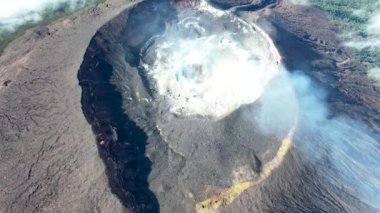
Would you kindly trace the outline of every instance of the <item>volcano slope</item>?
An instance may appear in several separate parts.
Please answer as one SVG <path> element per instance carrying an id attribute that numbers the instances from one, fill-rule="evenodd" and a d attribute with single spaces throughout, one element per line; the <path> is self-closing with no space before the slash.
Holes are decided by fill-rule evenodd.
<path id="1" fill-rule="evenodd" d="M 215 124 L 198 118 L 183 120 L 166 112 L 160 117 L 150 103 L 149 79 L 145 78 L 142 70 L 138 70 L 140 46 L 153 35 L 163 30 L 165 23 L 172 13 L 168 11 L 178 9 L 166 3 L 145 2 L 132 10 L 123 11 L 127 6 L 125 2 L 114 0 L 78 13 L 37 31 L 31 31 L 11 44 L 0 58 L 0 69 L 1 79 L 4 83 L 0 91 L 1 149 L 1 207 L 3 212 L 97 212 L 158 212 L 187 212 L 217 210 L 228 212 L 352 212 L 373 210 L 343 190 L 328 183 L 313 165 L 304 160 L 305 156 L 293 150 L 289 152 L 279 168 L 275 169 L 266 179 L 253 187 L 249 187 L 227 205 L 208 205 L 201 202 L 220 195 L 235 184 L 230 177 L 222 177 L 241 165 L 249 163 L 250 170 L 259 173 L 270 160 L 260 157 L 260 150 L 270 150 L 273 156 L 279 149 L 281 141 L 244 129 L 250 126 L 241 119 L 238 110 Z M 271 23 L 272 36 L 289 70 L 301 69 L 329 91 L 329 106 L 336 114 L 345 114 L 373 126 L 374 131 L 378 131 L 379 117 L 378 92 L 365 77 L 363 67 L 353 60 L 342 65 L 341 60 L 351 58 L 335 37 L 336 31 L 321 12 L 314 9 L 291 5 L 283 1 L 278 1 L 259 11 L 244 11 L 237 9 L 237 13 L 250 23 L 260 16 L 262 23 Z M 261 147 L 256 143 L 252 149 L 241 150 L 246 144 L 236 139 L 233 134 L 239 131 L 259 140 L 270 141 Z M 188 147 L 184 150 L 201 150 L 198 156 L 177 151 L 181 146 L 199 144 L 185 138 L 199 141 L 201 149 Z M 227 165 L 210 160 L 217 151 L 227 153 Z M 243 179 L 236 182 L 255 179 L 255 173 L 243 172 Z M 208 138 L 220 139 L 209 146 L 202 145 Z M 105 25 L 95 34 L 97 29 L 121 11 L 121 15 Z M 226 148 L 226 140 L 238 141 Z M 105 166 L 97 155 L 97 145 Z M 194 165 L 184 172 L 186 164 Z M 323 30 L 315 31 L 315 24 Z M 170 143 L 183 140 L 182 144 Z M 208 135 L 201 132 L 209 133 L 212 128 L 214 132 Z M 176 130 L 175 134 L 164 134 Z M 232 196 L 226 195 L 221 201 Z M 178 132 L 181 127 L 186 131 Z"/>
<path id="2" fill-rule="evenodd" d="M 98 6 L 85 9 L 68 17 L 59 20 L 45 27 L 30 30 L 23 36 L 17 39 L 6 48 L 0 57 L 0 140 L 1 144 L 0 153 L 1 158 L 0 167 L 0 212 L 121 212 L 125 209 L 118 199 L 109 191 L 108 182 L 103 163 L 99 157 L 94 135 L 81 110 L 81 90 L 77 80 L 77 71 L 83 59 L 83 55 L 91 38 L 103 24 L 131 5 L 129 1 L 108 1 Z"/>

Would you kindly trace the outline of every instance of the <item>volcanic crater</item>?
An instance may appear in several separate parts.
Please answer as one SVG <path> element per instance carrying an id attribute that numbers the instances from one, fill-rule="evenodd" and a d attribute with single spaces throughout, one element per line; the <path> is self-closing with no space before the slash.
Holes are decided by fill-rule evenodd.
<path id="1" fill-rule="evenodd" d="M 188 212 L 195 211 L 196 204 L 211 195 L 210 188 L 223 190 L 239 183 L 258 179 L 263 166 L 275 157 L 285 135 L 278 137 L 271 135 L 264 135 L 254 130 L 254 123 L 243 116 L 241 111 L 254 111 L 258 104 L 244 104 L 234 112 L 222 118 L 216 119 L 199 115 L 189 116 L 182 116 L 171 112 L 166 104 L 158 96 L 142 65 L 144 54 L 147 54 L 147 48 L 153 44 L 152 38 L 164 33 L 166 27 L 179 18 L 178 11 L 169 1 L 150 1 L 142 3 L 130 10 L 123 13 L 108 23 L 99 30 L 91 41 L 78 74 L 78 79 L 82 88 L 82 108 L 87 120 L 91 124 L 96 135 L 100 154 L 107 166 L 111 189 L 123 202 L 127 208 L 137 212 L 171 212 L 177 210 Z M 276 67 L 279 62 L 274 61 Z"/>

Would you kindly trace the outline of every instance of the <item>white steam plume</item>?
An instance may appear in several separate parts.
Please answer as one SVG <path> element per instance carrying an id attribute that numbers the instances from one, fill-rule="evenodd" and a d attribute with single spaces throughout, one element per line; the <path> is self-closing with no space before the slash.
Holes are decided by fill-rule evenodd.
<path id="1" fill-rule="evenodd" d="M 348 34 L 350 41 L 346 42 L 347 46 L 355 48 L 361 50 L 365 48 L 380 48 L 380 13 L 379 13 L 370 18 L 366 27 L 365 32 L 366 32 L 368 37 L 364 38 L 357 36 L 353 36 L 358 33 L 360 32 L 352 32 Z"/>
<path id="2" fill-rule="evenodd" d="M 351 0 L 345 2 L 343 1 L 337 1 L 301 0 L 285 0 L 295 5 L 312 6 L 317 6 L 323 10 L 325 9 L 327 13 L 336 18 L 339 28 L 339 23 L 344 23 L 349 22 L 349 27 L 343 25 L 343 33 L 341 36 L 344 41 L 345 45 L 358 51 L 362 58 L 370 58 L 370 60 L 366 60 L 363 62 L 367 63 L 370 61 L 368 68 L 368 77 L 375 82 L 375 85 L 380 86 L 380 80 L 375 73 L 379 70 L 373 67 L 380 67 L 380 59 L 373 56 L 374 54 L 379 55 L 380 53 L 380 0 L 375 0 L 363 2 Z M 341 17 L 347 15 L 347 14 L 353 16 L 351 17 Z M 341 10 L 339 15 L 336 14 L 337 10 Z M 349 20 L 353 17 L 355 17 L 358 19 Z M 360 22 L 365 19 L 364 23 Z M 335 7 L 340 6 L 338 9 Z"/>
<path id="3" fill-rule="evenodd" d="M 288 0 L 290 3 L 298 5 L 310 5 L 310 2 L 307 0 Z"/>
<path id="4" fill-rule="evenodd" d="M 353 11 L 352 15 L 362 18 L 367 19 L 367 22 L 365 23 L 364 30 L 347 32 L 343 37 L 346 41 L 346 45 L 350 47 L 354 48 L 360 51 L 366 50 L 368 51 L 380 53 L 380 1 L 378 0 L 372 5 L 363 4 L 363 7 Z M 370 64 L 369 69 L 367 73 L 369 78 L 374 81 L 376 86 L 380 86 L 380 79 L 379 68 L 375 68 L 380 64 L 380 58 L 373 58 L 375 65 Z"/>
<path id="5" fill-rule="evenodd" d="M 160 64 L 154 64 L 149 57 L 144 59 L 147 63 L 145 68 L 158 85 L 159 95 L 171 99 L 174 103 L 174 107 L 188 110 L 187 114 L 225 115 L 229 113 L 236 108 L 223 105 L 214 105 L 215 101 L 226 100 L 225 104 L 238 103 L 237 106 L 247 103 L 241 97 L 250 92 L 254 94 L 259 91 L 259 99 L 256 94 L 251 100 L 259 105 L 258 109 L 244 112 L 243 116 L 251 116 L 255 125 L 261 133 L 273 135 L 283 138 L 294 125 L 296 117 L 298 123 L 294 139 L 295 150 L 304 154 L 306 161 L 310 161 L 327 181 L 337 188 L 341 189 L 371 206 L 380 210 L 380 146 L 378 136 L 372 135 L 366 126 L 346 117 L 330 118 L 325 102 L 326 93 L 313 84 L 311 80 L 302 74 L 291 74 L 284 70 L 272 75 L 268 82 L 258 82 L 254 80 L 252 85 L 246 87 L 239 77 L 244 76 L 246 67 L 251 66 L 252 72 L 251 74 L 260 78 L 265 72 L 270 70 L 262 69 L 244 58 L 233 60 L 233 67 L 217 66 L 217 69 L 205 69 L 209 65 L 222 64 L 231 59 L 235 59 L 235 51 L 245 57 L 247 50 L 257 55 L 255 51 L 243 45 L 244 52 L 240 52 L 240 47 L 219 31 L 214 31 L 210 34 L 205 34 L 204 30 L 209 30 L 216 26 L 227 26 L 223 31 L 232 31 L 238 24 L 218 24 L 214 22 L 208 24 L 204 21 L 199 21 L 200 17 L 194 17 L 184 26 L 190 26 L 194 35 L 198 34 L 199 38 L 195 39 L 187 34 L 169 33 L 172 37 L 163 37 L 165 42 L 157 42 L 159 51 L 150 50 L 146 52 L 161 60 Z M 192 94 L 193 90 L 197 92 L 195 98 L 183 98 L 183 95 Z M 227 96 L 223 95 L 223 91 L 234 91 L 235 87 L 239 91 Z M 211 86 L 200 90 L 198 86 L 208 85 L 210 82 Z M 195 64 L 188 73 L 187 65 Z M 198 62 L 205 65 L 203 70 L 198 66 Z M 177 71 L 187 71 L 179 76 Z M 199 85 L 193 86 L 194 81 L 199 81 Z M 206 99 L 202 98 L 204 94 L 210 94 Z M 254 42 L 250 42 L 251 47 L 255 47 Z M 213 81 L 214 78 L 222 77 L 217 81 Z M 218 20 L 225 16 L 219 14 Z M 191 83 L 189 90 L 186 83 Z M 206 24 L 203 29 L 200 24 Z M 262 48 L 258 47 L 263 55 Z M 219 39 L 214 40 L 214 36 Z M 227 45 L 222 41 L 227 41 Z M 253 78 L 243 78 L 249 80 Z"/>
<path id="6" fill-rule="evenodd" d="M 301 74 L 285 74 L 282 71 L 282 75 L 277 77 L 269 85 L 267 90 L 261 99 L 261 106 L 258 111 L 253 114 L 255 124 L 259 126 L 263 133 L 279 135 L 281 137 L 285 128 L 294 123 L 294 115 L 298 115 L 298 125 L 295 136 L 295 147 L 297 151 L 303 153 L 308 159 L 329 182 L 338 188 L 342 188 L 353 196 L 376 209 L 380 211 L 380 145 L 378 136 L 373 136 L 365 125 L 351 119 L 343 117 L 329 118 L 329 112 L 325 104 L 325 92 L 312 84 L 311 80 L 307 77 Z"/>
<path id="7" fill-rule="evenodd" d="M 361 36 L 353 36 L 356 35 L 360 35 L 361 32 L 349 32 L 347 36 L 350 41 L 347 42 L 347 45 L 358 49 L 371 48 L 380 48 L 380 1 L 376 1 L 378 2 L 373 5 L 366 5 L 362 8 L 355 10 L 353 13 L 355 16 L 368 19 L 364 28 L 366 35 L 364 38 Z"/>
<path id="8" fill-rule="evenodd" d="M 380 85 L 380 68 L 378 67 L 377 67 L 370 69 L 368 72 L 368 74 L 369 78 L 376 82 L 379 87 Z"/>
<path id="9" fill-rule="evenodd" d="M 93 3 L 97 0 L 26 0 L 28 1 L 22 0 L 0 0 L 0 32 L 3 30 L 14 31 L 20 26 L 26 23 L 35 23 L 43 20 L 45 14 L 43 13 L 48 11 L 50 12 L 54 12 L 61 7 L 66 11 L 72 11 L 78 8 L 82 7 L 87 3 Z"/>
<path id="10" fill-rule="evenodd" d="M 268 36 L 257 27 L 253 27 L 240 19 L 221 12 L 215 14 L 202 4 L 201 9 L 205 12 L 201 15 L 183 17 L 181 21 L 168 28 L 166 33 L 156 38 L 154 43 L 148 50 L 143 64 L 149 78 L 157 91 L 157 95 L 164 98 L 171 111 L 178 115 L 190 116 L 197 115 L 211 117 L 218 119 L 222 118 L 237 109 L 242 105 L 253 103 L 260 97 L 267 83 L 279 72 L 280 56 Z M 230 25 L 229 31 L 219 27 L 224 25 Z M 149 58 L 154 55 L 154 62 Z M 215 18 L 214 22 L 209 21 Z M 214 17 L 210 18 L 211 13 Z"/>

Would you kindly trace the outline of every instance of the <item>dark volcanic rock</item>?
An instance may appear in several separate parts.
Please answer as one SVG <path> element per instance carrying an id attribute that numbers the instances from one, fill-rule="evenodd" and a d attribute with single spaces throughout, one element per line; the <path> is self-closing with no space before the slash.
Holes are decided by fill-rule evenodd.
<path id="1" fill-rule="evenodd" d="M 210 0 L 211 2 L 216 3 L 220 5 L 232 7 L 235 6 L 239 6 L 249 4 L 260 4 L 267 0 Z"/>
<path id="2" fill-rule="evenodd" d="M 119 198 L 128 209 L 134 212 L 159 212 L 158 200 L 149 188 L 148 177 L 151 171 L 151 162 L 146 156 L 147 135 L 125 113 L 123 107 L 124 97 L 118 92 L 118 88 L 110 82 L 115 68 L 110 64 L 114 59 L 110 58 L 111 52 L 116 41 L 122 42 L 123 46 L 129 50 L 129 55 L 125 53 L 125 58 L 130 60 L 132 65 L 138 65 L 140 50 L 151 37 L 162 30 L 168 15 L 174 11 L 167 11 L 170 7 L 167 2 L 157 1 L 155 3 L 143 2 L 130 11 L 123 13 L 99 30 L 97 34 L 93 37 L 84 57 L 84 60 L 78 73 L 78 79 L 82 88 L 82 107 L 87 120 L 92 126 L 97 139 L 100 155 L 106 164 L 111 189 Z"/>
<path id="3" fill-rule="evenodd" d="M 122 98 L 110 81 L 113 69 L 111 65 L 105 60 L 94 39 L 90 45 L 78 74 L 78 78 L 82 89 L 82 103 L 83 111 L 88 121 L 92 126 L 97 138 L 100 155 L 107 165 L 109 178 L 111 189 L 124 203 L 127 207 L 135 212 L 158 212 L 158 203 L 154 196 L 148 187 L 147 176 L 151 169 L 151 162 L 145 156 L 145 149 L 147 138 L 146 134 L 140 129 L 124 113 L 122 107 Z"/>
<path id="4" fill-rule="evenodd" d="M 261 9 L 269 5 L 277 2 L 279 0 L 209 0 L 209 1 L 212 5 L 221 9 L 226 9 L 235 8 L 239 10 L 252 10 L 250 11 Z"/>

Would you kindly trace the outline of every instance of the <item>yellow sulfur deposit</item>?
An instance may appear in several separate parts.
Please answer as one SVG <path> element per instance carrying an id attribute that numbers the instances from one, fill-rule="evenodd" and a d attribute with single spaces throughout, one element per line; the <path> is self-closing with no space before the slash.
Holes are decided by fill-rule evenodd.
<path id="1" fill-rule="evenodd" d="M 196 205 L 196 212 L 199 213 L 215 212 L 219 207 L 231 204 L 235 199 L 239 197 L 241 193 L 242 193 L 249 188 L 261 182 L 267 178 L 271 173 L 275 169 L 279 166 L 286 155 L 289 151 L 291 147 L 292 142 L 293 130 L 287 137 L 283 140 L 281 146 L 277 152 L 275 158 L 264 166 L 262 172 L 261 172 L 258 180 L 245 182 L 236 184 L 229 188 L 216 195 L 201 202 Z"/>

